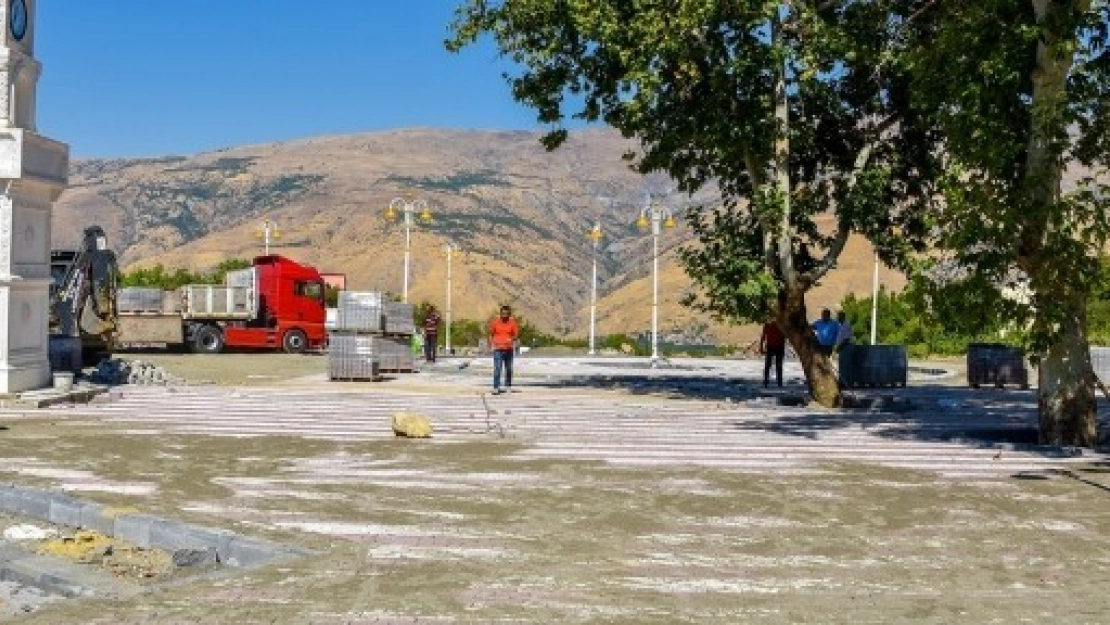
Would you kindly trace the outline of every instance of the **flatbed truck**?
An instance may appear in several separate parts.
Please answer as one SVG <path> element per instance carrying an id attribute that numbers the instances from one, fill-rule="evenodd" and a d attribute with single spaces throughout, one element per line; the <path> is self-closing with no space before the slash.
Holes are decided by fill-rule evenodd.
<path id="1" fill-rule="evenodd" d="M 118 297 L 118 332 L 116 343 L 121 347 L 151 346 L 186 347 L 197 353 L 218 353 L 228 348 L 279 349 L 292 354 L 323 347 L 327 341 L 324 279 L 317 269 L 278 255 L 256 257 L 251 267 L 227 273 L 224 285 L 188 285 L 169 291 L 137 287 L 121 288 Z"/>

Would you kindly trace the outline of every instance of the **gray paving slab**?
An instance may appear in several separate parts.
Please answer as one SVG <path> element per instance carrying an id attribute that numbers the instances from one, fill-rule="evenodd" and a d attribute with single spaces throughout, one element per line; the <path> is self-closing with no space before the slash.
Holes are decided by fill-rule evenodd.
<path id="1" fill-rule="evenodd" d="M 336 385 L 308 378 L 282 387 L 119 388 L 110 401 L 33 413 L 0 410 L 9 438 L 0 437 L 0 476 L 161 518 L 134 529 L 150 540 L 217 543 L 237 561 L 248 561 L 261 544 L 313 551 L 309 558 L 277 558 L 230 577 L 198 580 L 133 600 L 85 599 L 87 607 L 50 606 L 36 622 L 59 622 L 95 613 L 94 622 L 313 623 L 784 623 L 1015 622 L 1023 619 L 1097 622 L 1107 605 L 1102 582 L 1110 572 L 1109 459 L 1102 452 L 1047 448 L 1035 445 L 1035 399 L 1030 391 L 963 388 L 938 373 L 912 378 L 909 388 L 858 391 L 866 406 L 852 411 L 758 403 L 761 371 L 755 362 L 681 362 L 682 367 L 646 369 L 636 364 L 533 361 L 520 366 L 522 392 L 490 398 L 483 363 L 432 370 L 364 385 Z M 396 439 L 390 416 L 401 409 L 427 414 L 437 431 L 424 442 Z"/>

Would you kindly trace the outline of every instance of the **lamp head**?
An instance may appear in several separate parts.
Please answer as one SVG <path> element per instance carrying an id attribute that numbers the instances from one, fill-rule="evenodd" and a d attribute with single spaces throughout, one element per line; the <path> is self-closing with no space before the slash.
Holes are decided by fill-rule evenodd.
<path id="1" fill-rule="evenodd" d="M 432 214 L 429 209 L 425 207 L 420 214 L 419 218 L 422 223 L 429 224 L 433 222 Z"/>
<path id="2" fill-rule="evenodd" d="M 676 228 L 676 221 L 673 215 L 668 215 L 664 221 L 663 225 L 667 228 Z"/>
<path id="3" fill-rule="evenodd" d="M 397 216 L 397 212 L 391 203 L 387 208 L 385 212 L 386 219 L 395 220 Z"/>
<path id="4" fill-rule="evenodd" d="M 642 213 L 636 223 L 638 227 L 642 228 L 646 228 L 650 226 L 650 221 L 646 214 Z"/>

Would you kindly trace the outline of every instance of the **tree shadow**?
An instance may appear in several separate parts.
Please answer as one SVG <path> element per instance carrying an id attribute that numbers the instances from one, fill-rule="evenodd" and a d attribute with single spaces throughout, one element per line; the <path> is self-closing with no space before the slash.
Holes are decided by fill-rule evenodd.
<path id="1" fill-rule="evenodd" d="M 1014 449 L 1038 454 L 1050 458 L 1073 457 L 1083 452 L 1067 446 L 1042 445 L 1038 443 L 1037 399 L 1034 391 L 1014 389 L 976 389 L 938 385 L 915 385 L 894 390 L 850 391 L 858 398 L 894 398 L 893 405 L 903 406 L 896 410 L 882 410 L 883 402 L 869 402 L 879 409 L 859 410 L 846 409 L 779 415 L 763 422 L 749 420 L 733 422 L 738 429 L 770 432 L 814 440 L 831 431 L 855 428 L 868 431 L 874 435 L 894 440 L 941 442 L 986 449 Z M 1100 410 L 1100 431 L 1110 427 L 1110 418 Z M 1099 469 L 1110 473 L 1110 462 Z"/>
<path id="2" fill-rule="evenodd" d="M 607 390 L 620 390 L 634 395 L 659 396 L 676 399 L 716 401 L 743 401 L 758 398 L 770 398 L 787 395 L 793 398 L 798 398 L 809 393 L 801 377 L 787 377 L 785 387 L 763 388 L 761 378 L 739 376 L 734 373 L 724 374 L 714 367 L 694 364 L 664 364 L 654 367 L 646 363 L 604 363 L 604 369 L 593 371 L 590 364 L 583 364 L 581 372 L 556 378 L 529 381 L 529 386 L 563 389 L 577 388 Z"/>

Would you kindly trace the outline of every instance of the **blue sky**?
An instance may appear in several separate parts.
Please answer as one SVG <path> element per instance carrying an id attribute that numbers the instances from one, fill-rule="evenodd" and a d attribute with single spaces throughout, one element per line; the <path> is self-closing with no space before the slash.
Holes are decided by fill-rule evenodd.
<path id="1" fill-rule="evenodd" d="M 44 66 L 38 93 L 38 123 L 40 134 L 69 144 L 73 158 L 185 155 L 232 146 L 415 126 L 488 129 L 538 129 L 532 112 L 513 101 L 501 74 L 508 66 L 488 41 L 457 54 L 447 53 L 442 44 L 458 0 L 38 0 L 34 54 Z"/>

